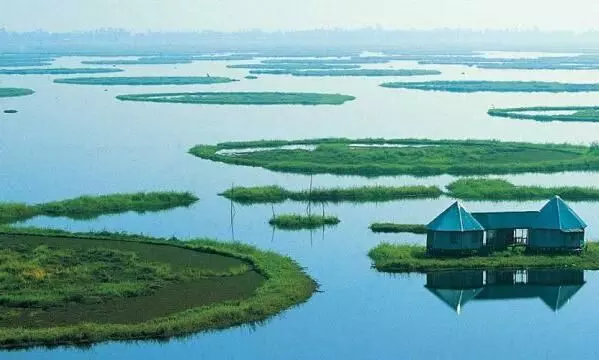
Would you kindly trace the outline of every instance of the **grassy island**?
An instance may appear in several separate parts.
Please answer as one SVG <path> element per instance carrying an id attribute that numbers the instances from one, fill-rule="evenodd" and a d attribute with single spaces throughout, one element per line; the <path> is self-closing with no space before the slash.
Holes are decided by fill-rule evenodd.
<path id="1" fill-rule="evenodd" d="M 76 234 L 53 230 L 0 228 L 0 256 L 3 260 L 0 269 L 3 280 L 0 284 L 0 347 L 11 348 L 73 344 L 86 344 L 117 340 L 162 339 L 203 331 L 221 329 L 246 323 L 261 321 L 299 303 L 306 301 L 318 287 L 292 259 L 237 243 L 222 243 L 211 240 L 180 241 L 174 238 L 168 240 L 134 235 L 103 233 Z"/>
<path id="2" fill-rule="evenodd" d="M 67 217 L 75 219 L 89 219 L 104 215 L 134 211 L 140 213 L 148 211 L 159 211 L 193 204 L 199 199 L 192 194 L 185 192 L 181 193 L 175 192 L 152 192 L 146 193 L 121 194 L 98 196 L 84 196 L 72 199 L 31 205 L 19 203 L 0 203 L 0 223 L 10 223 L 26 220 L 38 216 Z"/>
<path id="3" fill-rule="evenodd" d="M 447 186 L 449 196 L 460 199 L 469 200 L 544 200 L 552 197 L 558 195 L 565 200 L 574 201 L 599 201 L 599 188 L 589 187 L 564 186 L 556 187 L 526 186 L 515 185 L 505 180 L 497 179 L 473 178 L 475 179 L 460 179 L 453 182 Z"/>
<path id="4" fill-rule="evenodd" d="M 429 91 L 437 91 L 461 93 L 488 92 L 547 92 L 551 93 L 568 92 L 592 92 L 599 91 L 599 84 L 595 83 L 590 84 L 574 83 L 545 82 L 527 81 L 429 81 L 427 82 L 393 82 L 380 84 L 382 87 L 393 88 L 411 89 Z"/>
<path id="5" fill-rule="evenodd" d="M 230 164 L 259 167 L 275 171 L 308 174 L 324 173 L 369 176 L 402 175 L 400 174 L 427 176 L 443 174 L 468 175 L 503 174 L 530 172 L 543 172 L 547 173 L 578 170 L 593 171 L 599 170 L 599 150 L 595 147 L 561 144 L 540 144 L 496 141 L 488 140 L 437 140 L 415 139 L 358 139 L 330 138 L 292 141 L 274 140 L 223 143 L 216 145 L 199 145 L 190 149 L 190 153 L 201 158 Z M 313 149 L 296 148 L 281 148 L 288 145 L 305 146 L 313 146 Z"/>
<path id="6" fill-rule="evenodd" d="M 3 113 L 8 114 L 14 114 L 18 113 L 18 111 L 14 109 L 6 109 L 8 110 L 4 110 Z"/>
<path id="7" fill-rule="evenodd" d="M 599 106 L 577 106 L 555 107 L 547 107 L 541 106 L 539 107 L 500 108 L 489 109 L 488 113 L 490 116 L 516 119 L 531 120 L 543 122 L 559 121 L 568 122 L 599 122 Z"/>
<path id="8" fill-rule="evenodd" d="M 199 92 L 195 93 L 165 93 L 143 94 L 120 95 L 116 98 L 123 101 L 141 101 L 165 103 L 178 103 L 201 104 L 224 105 L 340 105 L 348 101 L 353 101 L 355 97 L 346 95 L 336 94 L 312 93 L 294 93 L 272 92 Z"/>
<path id="9" fill-rule="evenodd" d="M 369 228 L 376 233 L 402 233 L 425 234 L 427 231 L 425 225 L 419 224 L 407 224 L 385 223 L 372 223 Z"/>
<path id="10" fill-rule="evenodd" d="M 248 75 L 244 77 L 245 79 L 252 80 L 258 79 L 258 76 L 252 75 Z"/>
<path id="11" fill-rule="evenodd" d="M 412 199 L 437 198 L 443 194 L 442 190 L 436 186 L 367 186 L 348 188 L 316 188 L 309 190 L 291 191 L 278 186 L 258 186 L 256 187 L 234 187 L 227 190 L 220 195 L 239 203 L 245 204 L 268 203 L 276 203 L 283 202 L 287 200 L 300 201 L 323 202 L 330 202 L 334 203 L 339 202 L 379 202 L 396 200 L 401 199 Z"/>
<path id="12" fill-rule="evenodd" d="M 87 85 L 101 85 L 105 86 L 126 85 L 132 86 L 141 85 L 153 86 L 158 85 L 185 85 L 208 84 L 217 84 L 238 81 L 227 77 L 195 76 L 180 77 L 170 76 L 147 76 L 145 77 L 86 77 L 57 79 L 53 81 L 57 83 Z"/>
<path id="13" fill-rule="evenodd" d="M 240 69 L 270 70 L 291 70 L 314 69 L 340 69 L 344 70 L 351 69 L 357 69 L 361 66 L 357 64 L 337 64 L 315 63 L 278 63 L 274 64 L 262 63 L 256 64 L 238 64 L 228 65 L 227 68 Z"/>
<path id="14" fill-rule="evenodd" d="M 110 73 L 120 72 L 124 71 L 122 69 L 114 68 L 29 68 L 27 69 L 0 69 L 0 74 L 3 75 L 57 75 L 80 74 Z"/>
<path id="15" fill-rule="evenodd" d="M 304 70 L 291 72 L 291 75 L 296 76 L 327 77 L 348 77 L 352 76 L 371 77 L 384 77 L 399 76 L 403 77 L 412 76 L 441 75 L 441 72 L 436 70 L 412 69 L 368 69 L 340 70 L 332 69 L 330 70 Z"/>
<path id="16" fill-rule="evenodd" d="M 264 64 L 303 64 L 314 65 L 331 64 L 335 65 L 354 64 L 381 64 L 390 62 L 390 59 L 382 57 L 352 57 L 350 58 L 331 58 L 309 59 L 270 59 L 261 61 Z"/>
<path id="17" fill-rule="evenodd" d="M 269 220 L 269 224 L 277 229 L 288 230 L 315 229 L 327 226 L 334 226 L 341 222 L 337 217 L 333 216 L 309 215 L 285 214 L 283 215 L 278 215 L 273 217 Z"/>
<path id="18" fill-rule="evenodd" d="M 36 92 L 32 90 L 25 88 L 0 88 L 0 98 L 5 97 L 15 97 L 31 95 L 32 94 Z"/>
<path id="19" fill-rule="evenodd" d="M 474 256 L 452 257 L 427 256 L 425 246 L 401 245 L 383 243 L 372 249 L 368 254 L 377 270 L 387 272 L 425 272 L 439 270 L 457 270 L 478 269 L 482 270 L 493 269 L 520 269 L 543 268 L 562 268 L 586 270 L 599 270 L 599 243 L 589 242 L 580 255 L 570 254 L 528 254 L 521 248 L 493 253 L 488 255 Z"/>
<path id="20" fill-rule="evenodd" d="M 44 54 L 14 53 L 12 54 L 8 53 L 0 54 L 0 67 L 21 67 L 46 66 L 50 65 L 56 59 L 49 55 Z"/>
<path id="21" fill-rule="evenodd" d="M 93 60 L 82 61 L 82 64 L 91 65 L 164 65 L 189 64 L 195 61 L 223 61 L 246 60 L 252 60 L 254 56 L 239 54 L 232 54 L 230 55 L 216 55 L 212 56 L 208 55 L 194 55 L 150 56 L 146 56 L 135 59 L 115 59 Z"/>

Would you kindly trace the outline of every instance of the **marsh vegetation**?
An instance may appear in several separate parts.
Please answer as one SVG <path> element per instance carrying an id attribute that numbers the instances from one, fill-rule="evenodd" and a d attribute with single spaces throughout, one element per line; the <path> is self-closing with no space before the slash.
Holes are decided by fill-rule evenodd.
<path id="1" fill-rule="evenodd" d="M 43 345 L 78 344 L 114 340 L 164 338 L 200 331 L 218 329 L 265 319 L 309 298 L 316 289 L 316 283 L 291 259 L 237 243 L 221 243 L 211 240 L 194 240 L 183 242 L 173 238 L 169 240 L 132 235 L 104 233 L 75 234 L 47 230 L 2 228 L 0 238 L 2 263 L 0 267 L 2 278 L 0 301 L 0 347 L 27 347 Z"/>
<path id="2" fill-rule="evenodd" d="M 427 230 L 425 225 L 419 224 L 408 224 L 386 223 L 374 223 L 369 226 L 372 232 L 379 233 L 403 233 L 422 234 L 426 234 Z"/>
<path id="3" fill-rule="evenodd" d="M 37 216 L 64 217 L 76 219 L 89 219 L 104 215 L 134 211 L 140 213 L 148 211 L 157 211 L 184 206 L 189 206 L 199 199 L 189 192 L 153 192 L 141 193 L 94 196 L 83 196 L 72 199 L 31 205 L 20 203 L 0 203 L 0 223 L 11 223 L 19 221 L 24 221 Z"/>
<path id="4" fill-rule="evenodd" d="M 57 75 L 80 74 L 110 73 L 120 72 L 124 71 L 122 69 L 114 68 L 28 68 L 26 69 L 0 69 L 0 74 L 5 75 Z"/>
<path id="5" fill-rule="evenodd" d="M 340 105 L 348 101 L 353 101 L 355 97 L 347 95 L 337 94 L 309 93 L 260 92 L 259 92 L 198 92 L 194 93 L 165 93 L 143 94 L 120 95 L 116 98 L 123 101 L 141 101 L 165 103 L 209 104 L 216 105 Z"/>
<path id="6" fill-rule="evenodd" d="M 36 92 L 31 89 L 23 88 L 1 88 L 0 86 L 0 98 L 5 97 L 14 97 L 31 95 L 32 94 Z"/>
<path id="7" fill-rule="evenodd" d="M 542 82 L 538 81 L 428 81 L 426 82 L 392 82 L 380 84 L 382 87 L 420 90 L 429 91 L 436 91 L 462 93 L 487 92 L 546 92 L 550 93 L 569 92 L 592 92 L 599 91 L 599 84 L 595 83 L 585 84 L 579 83 Z"/>
<path id="8" fill-rule="evenodd" d="M 535 107 L 501 108 L 494 108 L 487 111 L 490 116 L 517 119 L 531 120 L 543 122 L 559 121 L 568 122 L 599 122 L 599 106 L 570 106 L 556 107 L 539 106 Z"/>
<path id="9" fill-rule="evenodd" d="M 274 216 L 269 220 L 269 224 L 277 229 L 288 230 L 315 229 L 327 226 L 333 226 L 339 224 L 340 220 L 334 216 L 320 215 L 310 214 L 306 215 L 294 214 L 283 214 Z"/>
<path id="10" fill-rule="evenodd" d="M 467 200 L 545 200 L 557 195 L 561 197 L 565 200 L 574 201 L 599 201 L 599 188 L 593 187 L 560 186 L 556 187 L 529 186 L 515 185 L 505 180 L 499 179 L 470 178 L 456 180 L 447 186 L 449 196 L 456 198 Z"/>
<path id="11" fill-rule="evenodd" d="M 599 151 L 594 147 L 564 144 L 541 144 L 479 140 L 379 139 L 361 139 L 330 138 L 290 141 L 269 140 L 242 142 L 231 142 L 215 145 L 198 145 L 190 149 L 190 153 L 201 158 L 230 164 L 259 167 L 275 171 L 308 174 L 322 173 L 369 176 L 399 175 L 403 174 L 425 176 L 444 174 L 467 175 L 502 174 L 530 172 L 554 172 L 584 170 L 599 170 Z M 289 145 L 313 145 L 315 149 L 286 149 L 280 147 Z M 221 151 L 245 149 L 232 156 Z"/>
<path id="12" fill-rule="evenodd" d="M 316 188 L 297 191 L 293 191 L 277 186 L 233 187 L 220 194 L 225 197 L 239 203 L 245 204 L 268 203 L 279 203 L 288 200 L 299 201 L 322 202 L 329 202 L 333 203 L 342 202 L 379 202 L 403 199 L 416 199 L 437 198 L 443 194 L 442 190 L 436 186 L 426 186 L 417 185 L 413 186 L 367 186 L 347 188 Z"/>
<path id="13" fill-rule="evenodd" d="M 210 84 L 216 84 L 233 82 L 237 80 L 226 77 L 198 76 L 187 76 L 183 77 L 173 76 L 145 76 L 143 77 L 85 77 L 58 79 L 53 81 L 57 83 L 87 85 L 95 85 L 112 86 L 119 85 L 138 86 L 175 85 L 187 85 Z"/>
<path id="14" fill-rule="evenodd" d="M 587 270 L 599 270 L 599 243 L 590 242 L 580 254 L 527 254 L 523 248 L 515 248 L 486 255 L 434 257 L 427 255 L 425 246 L 409 245 L 403 245 L 383 243 L 372 249 L 368 254 L 377 270 L 387 272 L 424 272 L 437 270 L 498 269 L 561 268 Z"/>

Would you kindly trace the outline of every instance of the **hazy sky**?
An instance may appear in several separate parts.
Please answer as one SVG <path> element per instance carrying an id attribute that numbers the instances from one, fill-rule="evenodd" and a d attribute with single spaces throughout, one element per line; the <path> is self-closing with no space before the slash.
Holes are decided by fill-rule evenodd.
<path id="1" fill-rule="evenodd" d="M 478 29 L 491 28 L 495 29 L 514 28 L 525 29 L 538 28 L 544 30 L 599 30 L 599 0 L 364 0 L 135 0 L 0 0 L 0 28 L 16 31 L 26 31 L 40 29 L 51 31 L 62 31 L 96 29 L 102 27 L 124 28 L 135 31 L 158 30 L 206 30 L 231 31 L 252 29 L 279 30 L 326 28 L 359 28 L 377 25 L 389 29 L 471 28 Z"/>

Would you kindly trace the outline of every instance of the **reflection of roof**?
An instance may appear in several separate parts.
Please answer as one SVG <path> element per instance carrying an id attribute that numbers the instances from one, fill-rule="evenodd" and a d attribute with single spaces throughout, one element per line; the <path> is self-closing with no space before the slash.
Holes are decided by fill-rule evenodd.
<path id="1" fill-rule="evenodd" d="M 437 289 L 426 286 L 429 290 L 459 314 L 461 312 L 461 308 L 468 302 L 476 297 L 482 290 L 482 288 L 464 289 L 460 290 L 448 289 Z"/>
<path id="2" fill-rule="evenodd" d="M 457 231 L 461 232 L 470 231 L 483 231 L 484 229 L 480 223 L 459 203 L 455 202 L 443 212 L 427 225 L 427 229 L 435 231 Z"/>
<path id="3" fill-rule="evenodd" d="M 539 211 L 525 211 L 523 212 L 498 212 L 472 213 L 473 217 L 487 230 L 502 229 L 520 229 L 533 228 L 537 217 L 539 215 Z"/>
<path id="4" fill-rule="evenodd" d="M 560 230 L 564 231 L 573 230 L 579 230 L 587 227 L 586 223 L 563 201 L 560 197 L 556 196 L 545 205 L 540 211 L 534 228 L 543 229 Z"/>

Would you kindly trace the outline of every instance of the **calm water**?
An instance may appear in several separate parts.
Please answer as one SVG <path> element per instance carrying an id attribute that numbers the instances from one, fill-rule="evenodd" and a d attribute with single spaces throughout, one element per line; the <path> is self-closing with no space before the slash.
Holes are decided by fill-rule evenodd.
<path id="1" fill-rule="evenodd" d="M 450 204 L 451 199 L 401 201 L 379 204 L 326 206 L 326 212 L 339 215 L 343 223 L 322 232 L 273 232 L 267 223 L 272 211 L 270 205 L 249 207 L 237 206 L 232 230 L 229 202 L 215 195 L 231 185 L 276 184 L 295 189 L 307 188 L 310 180 L 307 176 L 275 173 L 261 169 L 231 166 L 200 160 L 185 153 L 194 144 L 224 141 L 281 138 L 288 139 L 331 136 L 364 137 L 490 138 L 513 140 L 588 143 L 599 139 L 599 124 L 547 123 L 489 118 L 487 108 L 544 105 L 597 105 L 599 93 L 563 94 L 455 94 L 381 88 L 376 85 L 386 80 L 470 79 L 599 82 L 599 71 L 519 71 L 485 70 L 456 66 L 419 66 L 412 62 L 398 62 L 377 67 L 417 67 L 443 70 L 442 76 L 405 78 L 300 78 L 264 75 L 258 79 L 210 86 L 112 87 L 52 84 L 53 76 L 0 76 L 1 86 L 30 87 L 38 92 L 33 96 L 0 100 L 0 109 L 17 108 L 18 115 L 0 115 L 0 201 L 44 202 L 83 195 L 150 190 L 191 190 L 202 199 L 191 208 L 141 215 L 131 213 L 82 222 L 63 219 L 36 218 L 25 224 L 81 231 L 96 230 L 126 231 L 160 236 L 232 238 L 294 257 L 321 285 L 322 293 L 315 294 L 307 303 L 289 310 L 260 326 L 247 326 L 166 342 L 104 343 L 85 350 L 65 348 L 0 353 L 0 359 L 154 359 L 190 357 L 196 359 L 481 359 L 525 358 L 530 359 L 598 358 L 599 352 L 598 335 L 599 272 L 584 272 L 585 285 L 557 312 L 538 298 L 471 301 L 458 314 L 425 287 L 427 275 L 386 275 L 372 270 L 366 252 L 382 241 L 423 244 L 424 237 L 413 235 L 373 235 L 367 228 L 372 221 L 426 222 Z M 116 94 L 161 91 L 242 91 L 246 90 L 338 92 L 357 96 L 357 100 L 341 106 L 297 107 L 206 106 L 120 102 L 113 99 Z M 225 68 L 225 63 L 202 62 L 186 65 L 124 66 L 127 75 L 228 75 L 241 79 L 247 72 Z M 345 186 L 369 184 L 448 184 L 454 177 L 442 176 L 421 179 L 407 176 L 370 179 L 321 175 L 313 177 L 315 186 Z M 504 177 L 518 184 L 545 184 L 598 185 L 599 174 L 565 173 L 550 175 L 526 174 Z M 571 205 L 589 224 L 588 238 L 599 239 L 599 203 L 575 203 Z M 511 203 L 465 202 L 470 210 L 539 209 L 543 202 Z M 304 211 L 305 204 L 289 202 L 275 206 L 275 212 Z M 60 58 L 55 65 L 75 67 L 82 58 Z"/>

